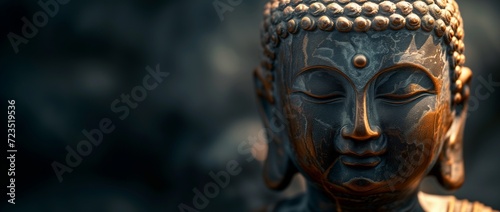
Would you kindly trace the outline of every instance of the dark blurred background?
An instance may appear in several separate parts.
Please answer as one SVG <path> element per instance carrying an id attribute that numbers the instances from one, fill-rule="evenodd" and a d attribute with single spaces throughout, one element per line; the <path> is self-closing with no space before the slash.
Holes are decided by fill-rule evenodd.
<path id="1" fill-rule="evenodd" d="M 256 108 L 251 71 L 259 62 L 260 53 L 259 36 L 261 16 L 264 0 L 243 0 L 240 4 L 232 5 L 227 0 L 219 0 L 230 7 L 221 20 L 211 0 L 189 1 L 73 0 L 59 7 L 58 11 L 26 44 L 21 43 L 16 54 L 8 38 L 9 31 L 22 36 L 23 16 L 32 21 L 33 15 L 42 10 L 36 1 L 21 0 L 0 2 L 0 31 L 1 39 L 0 60 L 2 109 L 7 107 L 6 99 L 16 99 L 16 127 L 18 152 L 16 163 L 16 206 L 7 204 L 6 147 L 2 147 L 1 206 L 0 211 L 178 211 L 181 203 L 193 207 L 194 187 L 202 191 L 206 183 L 214 182 L 208 173 L 225 170 L 228 161 L 237 160 L 242 173 L 230 178 L 230 183 L 213 198 L 208 198 L 209 202 L 203 211 L 248 211 L 299 191 L 303 182 L 297 178 L 292 187 L 281 193 L 272 192 L 265 188 L 261 175 L 261 161 L 265 156 L 265 148 L 257 148 L 253 152 L 258 160 L 246 162 L 247 155 L 239 154 L 237 148 L 241 142 L 257 136 L 262 127 Z M 500 209 L 500 91 L 500 87 L 494 87 L 493 91 L 482 89 L 481 94 L 489 92 L 490 96 L 477 101 L 477 109 L 470 111 L 465 138 L 466 183 L 454 194 L 460 198 L 475 200 Z M 500 54 L 499 2 L 495 0 L 459 1 L 465 22 L 467 63 L 475 73 L 473 87 L 480 84 L 479 78 L 500 82 L 498 58 Z M 102 143 L 93 149 L 72 172 L 64 175 L 60 183 L 51 165 L 56 160 L 64 165 L 68 146 L 75 149 L 78 143 L 86 138 L 81 131 L 99 128 L 99 120 L 108 117 L 116 127 L 112 133 L 104 135 Z M 171 73 L 158 87 L 147 93 L 147 97 L 122 121 L 110 108 L 111 103 L 123 93 L 127 94 L 147 76 L 146 65 L 154 68 L 158 63 L 161 71 Z M 444 193 L 432 180 L 423 184 L 424 190 L 436 193 Z"/>

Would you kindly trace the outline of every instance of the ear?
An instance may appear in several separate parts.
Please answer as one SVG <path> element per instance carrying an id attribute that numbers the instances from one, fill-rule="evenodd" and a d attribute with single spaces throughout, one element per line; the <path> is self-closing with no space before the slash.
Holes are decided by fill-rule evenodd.
<path id="1" fill-rule="evenodd" d="M 458 78 L 455 91 L 454 106 L 456 114 L 452 124 L 446 136 L 445 142 L 442 149 L 437 162 L 432 173 L 437 177 L 438 182 L 444 187 L 450 190 L 458 189 L 464 183 L 464 178 L 463 145 L 463 133 L 465 125 L 468 107 L 467 103 L 470 93 L 469 85 L 472 77 L 472 72 L 469 68 L 463 67 L 462 72 Z"/>
<path id="2" fill-rule="evenodd" d="M 285 139 L 289 139 L 285 130 L 285 126 L 281 123 L 281 130 L 276 130 L 275 123 L 284 121 L 282 117 L 279 117 L 279 111 L 276 107 L 274 96 L 272 92 L 272 77 L 263 77 L 260 69 L 256 69 L 254 72 L 254 82 L 256 91 L 259 110 L 264 126 L 267 131 L 268 147 L 268 151 L 267 158 L 264 165 L 264 179 L 267 186 L 272 189 L 278 190 L 282 190 L 288 186 L 294 175 L 297 171 L 292 162 L 287 155 L 285 149 Z"/>

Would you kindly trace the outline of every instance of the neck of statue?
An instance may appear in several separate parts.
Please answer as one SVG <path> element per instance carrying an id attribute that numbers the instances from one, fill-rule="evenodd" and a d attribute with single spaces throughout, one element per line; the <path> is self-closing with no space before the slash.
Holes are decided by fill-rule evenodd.
<path id="1" fill-rule="evenodd" d="M 308 184 L 306 193 L 304 195 L 304 201 L 302 205 L 306 211 L 416 211 L 418 212 L 423 211 L 418 199 L 418 190 L 408 195 L 402 195 L 395 192 L 389 193 L 385 196 L 362 197 L 362 198 L 349 197 L 339 198 L 331 196 L 313 186 L 309 185 Z"/>

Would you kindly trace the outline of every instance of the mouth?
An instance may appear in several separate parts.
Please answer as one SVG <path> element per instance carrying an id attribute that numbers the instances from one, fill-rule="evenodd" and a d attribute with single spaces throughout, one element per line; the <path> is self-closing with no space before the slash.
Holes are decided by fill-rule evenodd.
<path id="1" fill-rule="evenodd" d="M 381 162 L 381 158 L 379 156 L 363 157 L 358 157 L 346 155 L 342 155 L 340 158 L 340 160 L 343 164 L 347 166 L 352 167 L 369 168 L 377 166 Z"/>

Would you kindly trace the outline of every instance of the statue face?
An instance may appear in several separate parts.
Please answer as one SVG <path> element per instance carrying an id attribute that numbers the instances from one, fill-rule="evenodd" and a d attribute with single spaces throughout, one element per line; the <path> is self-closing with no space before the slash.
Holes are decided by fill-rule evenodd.
<path id="1" fill-rule="evenodd" d="M 383 32 L 351 33 L 312 31 L 300 33 L 283 40 L 277 53 L 275 86 L 277 90 L 277 104 L 287 116 L 289 141 L 287 147 L 287 153 L 301 173 L 317 188 L 337 198 L 372 195 L 390 192 L 399 195 L 409 194 L 417 189 L 421 180 L 430 170 L 436 161 L 448 130 L 453 120 L 451 105 L 450 74 L 448 57 L 440 39 L 435 38 L 432 34 L 419 31 L 388 31 Z"/>

